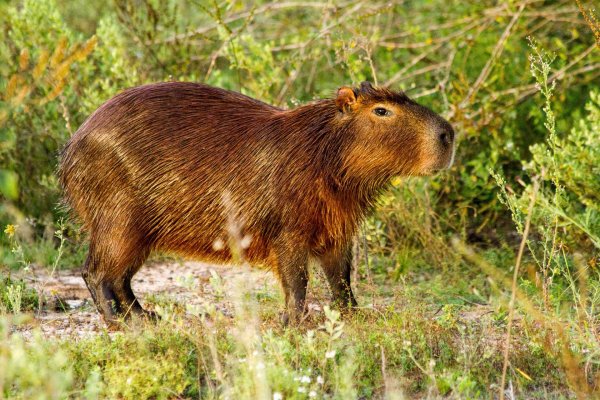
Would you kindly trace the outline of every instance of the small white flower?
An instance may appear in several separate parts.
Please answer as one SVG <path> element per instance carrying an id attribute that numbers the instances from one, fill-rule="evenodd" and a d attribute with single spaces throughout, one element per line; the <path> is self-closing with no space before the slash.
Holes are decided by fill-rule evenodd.
<path id="1" fill-rule="evenodd" d="M 265 368 L 265 364 L 263 362 L 259 362 L 256 367 L 259 370 L 261 370 Z"/>
<path id="2" fill-rule="evenodd" d="M 239 358 L 238 361 L 239 363 L 243 363 L 246 362 L 246 358 Z"/>
<path id="3" fill-rule="evenodd" d="M 331 359 L 335 357 L 336 353 L 335 349 L 330 351 L 326 352 L 325 356 L 327 359 Z"/>
<path id="4" fill-rule="evenodd" d="M 283 395 L 279 392 L 274 392 L 273 395 L 273 400 L 283 400 Z"/>
<path id="5" fill-rule="evenodd" d="M 323 378 L 320 374 L 317 378 L 317 382 L 320 386 L 321 385 L 324 383 L 324 379 Z"/>
<path id="6" fill-rule="evenodd" d="M 311 382 L 311 378 L 308 376 L 302 376 L 300 381 L 302 382 L 300 383 L 309 383 Z"/>
<path id="7" fill-rule="evenodd" d="M 313 390 L 309 392 L 309 397 L 311 398 L 315 398 L 317 395 L 316 391 Z"/>
<path id="8" fill-rule="evenodd" d="M 306 387 L 302 387 L 302 386 L 298 388 L 298 392 L 301 393 L 306 393 L 307 390 Z"/>

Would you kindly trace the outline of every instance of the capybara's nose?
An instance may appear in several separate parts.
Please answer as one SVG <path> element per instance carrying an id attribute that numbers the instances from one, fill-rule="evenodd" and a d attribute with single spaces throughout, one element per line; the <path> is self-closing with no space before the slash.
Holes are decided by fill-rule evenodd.
<path id="1" fill-rule="evenodd" d="M 437 130 L 438 138 L 442 145 L 445 147 L 452 145 L 455 136 L 454 131 L 451 125 L 445 121 L 438 128 Z"/>

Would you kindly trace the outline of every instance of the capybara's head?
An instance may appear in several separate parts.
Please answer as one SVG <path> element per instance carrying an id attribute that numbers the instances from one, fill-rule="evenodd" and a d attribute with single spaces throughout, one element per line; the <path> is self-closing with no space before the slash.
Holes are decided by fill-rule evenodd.
<path id="1" fill-rule="evenodd" d="M 404 175 L 430 175 L 450 167 L 453 161 L 455 146 L 455 135 L 452 127 L 447 121 L 429 109 L 414 102 L 403 93 L 373 86 L 367 82 L 363 82 L 359 88 L 343 87 L 338 90 L 336 101 L 341 125 L 348 126 L 348 131 L 353 133 L 352 143 L 347 147 L 344 158 L 345 170 L 354 176 L 371 176 L 384 174 L 386 177 Z"/>

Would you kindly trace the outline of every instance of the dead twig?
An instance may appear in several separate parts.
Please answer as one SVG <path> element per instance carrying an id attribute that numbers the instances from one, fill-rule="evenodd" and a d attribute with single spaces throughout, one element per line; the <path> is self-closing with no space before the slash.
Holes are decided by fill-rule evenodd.
<path id="1" fill-rule="evenodd" d="M 281 2 L 279 3 L 273 2 L 250 10 L 234 14 L 224 18 L 222 22 L 226 24 L 242 19 L 244 19 L 271 11 L 294 8 L 330 8 L 335 6 L 322 2 Z M 159 44 L 171 43 L 197 36 L 203 35 L 219 27 L 219 23 L 213 23 L 207 26 L 199 28 L 193 31 L 172 36 L 161 41 L 149 43 L 147 44 L 152 44 L 161 43 Z M 336 6 L 335 8 L 343 8 L 347 5 Z"/>

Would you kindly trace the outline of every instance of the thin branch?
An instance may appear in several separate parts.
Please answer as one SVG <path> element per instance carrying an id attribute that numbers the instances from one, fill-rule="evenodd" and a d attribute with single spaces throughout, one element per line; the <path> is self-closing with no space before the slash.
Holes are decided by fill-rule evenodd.
<path id="1" fill-rule="evenodd" d="M 466 17 L 456 21 L 452 21 L 434 25 L 429 26 L 421 32 L 433 32 L 439 30 L 451 28 L 471 22 L 477 18 L 477 19 L 480 17 Z M 405 37 L 414 35 L 414 31 L 405 31 L 400 33 L 387 35 L 382 36 L 382 40 L 386 41 L 394 39 L 399 39 Z"/>
<path id="2" fill-rule="evenodd" d="M 454 39 L 463 35 L 470 30 L 484 23 L 479 19 L 469 24 L 465 27 L 451 34 L 442 36 L 442 37 L 422 42 L 412 43 L 400 43 L 385 41 L 379 41 L 377 44 L 380 46 L 385 47 L 389 49 L 413 49 L 427 47 L 433 44 L 447 43 Z"/>
<path id="3" fill-rule="evenodd" d="M 506 42 L 510 34 L 512 29 L 520 17 L 527 3 L 522 3 L 501 36 L 494 49 L 491 56 L 486 63 L 475 83 L 469 90 L 464 100 L 460 103 L 459 107 L 463 108 L 470 103 L 478 91 L 489 75 L 490 71 L 496 60 L 503 50 Z"/>
<path id="4" fill-rule="evenodd" d="M 394 81 L 397 82 L 418 76 L 430 72 L 445 69 L 443 68 L 447 67 L 447 63 L 448 62 L 444 61 L 439 63 L 428 65 L 414 71 L 409 74 L 399 77 Z"/>
<path id="5" fill-rule="evenodd" d="M 589 64 L 571 71 L 571 68 L 574 66 L 596 49 L 596 45 L 592 45 L 578 55 L 568 64 L 553 74 L 548 78 L 548 82 L 550 83 L 555 80 L 561 80 L 567 77 L 578 75 L 593 71 L 600 70 L 600 63 Z M 490 95 L 492 100 L 496 100 L 501 97 L 515 94 L 518 97 L 510 104 L 506 105 L 506 107 L 498 110 L 483 121 L 480 125 L 486 125 L 496 115 L 503 112 L 507 109 L 522 101 L 526 98 L 537 92 L 537 88 L 535 84 L 531 84 L 492 93 Z M 469 113 L 467 116 L 470 120 L 484 113 L 484 110 L 483 106 L 473 113 Z"/>
<path id="6" fill-rule="evenodd" d="M 281 105 L 284 96 L 293 81 L 295 81 L 299 74 L 301 68 L 306 61 L 306 57 L 304 57 L 306 48 L 313 42 L 319 38 L 329 33 L 334 28 L 345 22 L 347 17 L 350 16 L 362 8 L 362 3 L 359 2 L 346 11 L 342 17 L 328 25 L 327 22 L 329 20 L 329 16 L 323 19 L 322 28 L 318 33 L 302 44 L 290 58 L 290 60 L 296 59 L 300 59 L 301 61 L 298 67 L 288 77 L 283 87 L 279 93 L 276 104 Z"/>
<path id="7" fill-rule="evenodd" d="M 535 178 L 533 182 L 533 189 L 528 210 L 528 214 L 525 225 L 521 242 L 519 248 L 513 275 L 511 292 L 511 296 L 509 304 L 507 328 L 504 350 L 504 358 L 500 389 L 500 400 L 504 400 L 504 392 L 508 363 L 512 324 L 517 288 L 517 283 L 520 265 L 527 241 L 529 233 L 533 211 L 536 200 L 537 193 L 539 189 L 539 179 Z"/>
<path id="8" fill-rule="evenodd" d="M 576 14 L 578 9 L 574 8 L 568 8 L 551 11 L 529 11 L 522 14 L 525 17 L 533 17 L 552 18 L 556 17 L 560 15 L 571 14 Z M 497 16 L 511 16 L 513 13 L 505 12 L 501 12 L 493 15 Z"/>
<path id="9" fill-rule="evenodd" d="M 529 95 L 533 92 L 537 91 L 536 84 L 531 84 L 509 89 L 498 92 L 493 92 L 490 96 L 492 100 L 496 100 L 501 97 L 513 94 L 518 95 L 519 98 L 525 97 Z M 593 63 L 574 70 L 567 74 L 568 68 L 564 68 L 560 71 L 554 74 L 549 77 L 549 81 L 550 83 L 555 80 L 560 80 L 566 77 L 580 74 L 600 69 L 600 63 Z M 477 114 L 473 114 L 474 117 Z M 592 48 L 596 47 L 594 45 Z"/>
<path id="10" fill-rule="evenodd" d="M 434 46 L 430 49 L 426 51 L 421 53 L 416 57 L 412 59 L 410 63 L 407 64 L 400 70 L 390 78 L 383 84 L 386 86 L 390 86 L 400 80 L 403 79 L 403 75 L 411 68 L 417 64 L 422 60 L 439 49 L 443 45 L 439 44 Z"/>
<path id="11" fill-rule="evenodd" d="M 231 15 L 223 19 L 222 23 L 227 24 L 242 19 L 272 11 L 294 8 L 344 8 L 346 5 L 336 7 L 326 3 L 320 2 L 284 2 L 278 3 L 272 2 L 257 8 Z M 193 31 L 172 36 L 156 43 L 173 43 L 185 39 L 205 34 L 212 30 L 216 29 L 219 25 L 219 23 L 213 23 L 207 26 L 199 28 Z"/>
<path id="12" fill-rule="evenodd" d="M 526 92 L 519 95 L 519 97 L 512 102 L 500 108 L 495 109 L 494 113 L 490 113 L 483 121 L 477 124 L 480 128 L 489 124 L 497 115 L 501 115 L 510 110 L 514 109 L 515 105 L 521 103 L 527 98 L 536 93 L 538 89 L 534 87 Z M 595 70 L 600 72 L 599 68 L 600 64 L 595 64 L 593 69 L 589 69 L 588 67 L 583 67 L 579 69 L 575 70 L 568 74 L 563 76 L 563 78 L 567 77 L 571 77 Z M 584 84 L 588 82 L 594 82 L 595 77 L 600 77 L 600 73 L 590 76 L 589 80 L 579 82 L 580 84 Z M 467 115 L 468 118 L 472 119 L 473 117 L 484 113 L 484 110 L 480 109 L 475 113 L 471 115 Z"/>

